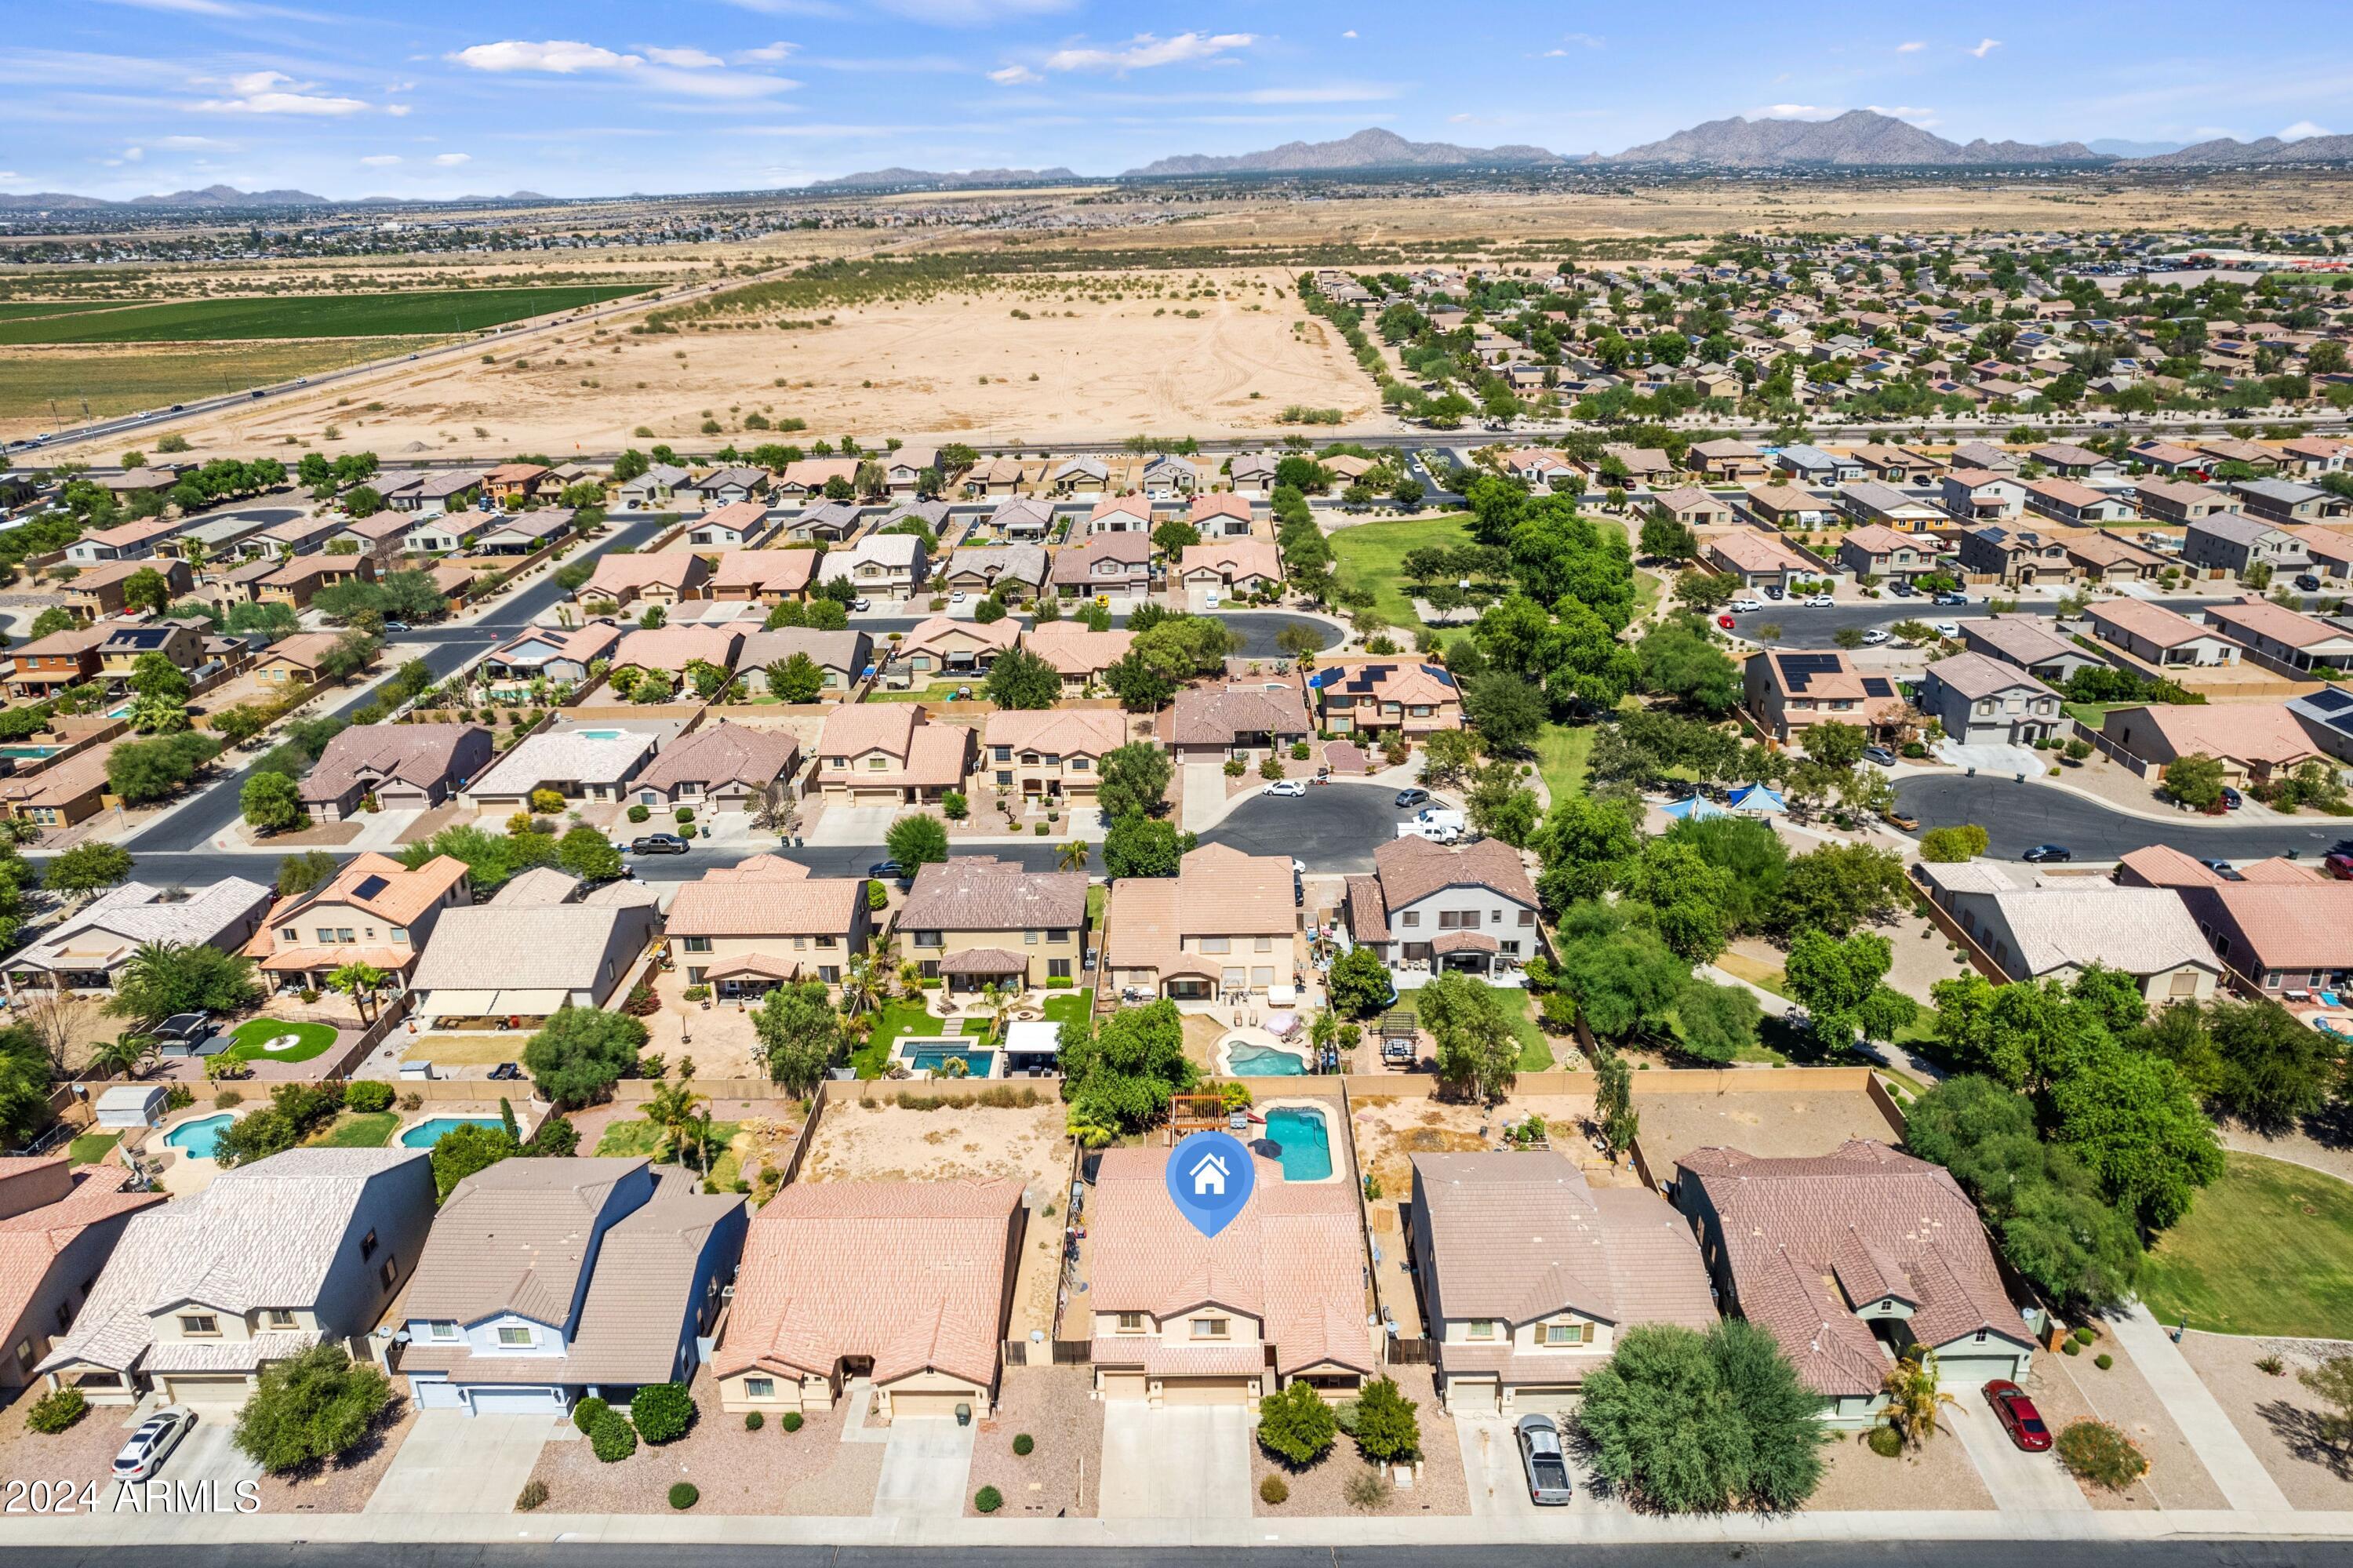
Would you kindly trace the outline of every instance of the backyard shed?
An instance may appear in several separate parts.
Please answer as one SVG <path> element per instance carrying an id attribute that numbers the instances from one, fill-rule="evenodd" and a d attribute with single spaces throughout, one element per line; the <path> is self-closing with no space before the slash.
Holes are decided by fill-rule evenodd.
<path id="1" fill-rule="evenodd" d="M 152 1128 L 161 1123 L 168 1094 L 165 1086 L 160 1084 L 126 1084 L 109 1088 L 98 1097 L 95 1107 L 97 1124 L 101 1128 Z"/>

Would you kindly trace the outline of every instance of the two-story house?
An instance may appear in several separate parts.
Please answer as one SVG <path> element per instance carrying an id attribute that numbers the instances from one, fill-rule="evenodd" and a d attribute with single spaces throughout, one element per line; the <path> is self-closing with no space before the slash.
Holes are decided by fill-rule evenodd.
<path id="1" fill-rule="evenodd" d="M 1112 885 L 1105 909 L 1103 969 L 1122 990 L 1187 1003 L 1263 996 L 1271 988 L 1294 985 L 1299 965 L 1296 938 L 1300 919 L 1293 874 L 1288 857 L 1250 855 L 1226 845 L 1206 845 L 1185 853 L 1176 877 L 1122 878 Z"/>
<path id="2" fill-rule="evenodd" d="M 1840 502 L 1848 515 L 1858 524 L 1878 525 L 1901 534 L 1919 534 L 1947 525 L 1950 520 L 1943 508 L 1930 501 L 1872 480 L 1846 486 Z"/>
<path id="3" fill-rule="evenodd" d="M 758 854 L 730 867 L 713 867 L 699 880 L 680 885 L 667 916 L 664 936 L 674 971 L 686 975 L 688 984 L 709 984 L 722 1000 L 757 998 L 780 984 L 810 978 L 838 987 L 849 961 L 868 950 L 873 928 L 863 878 L 813 876 L 806 866 L 775 854 Z"/>
<path id="4" fill-rule="evenodd" d="M 922 539 L 912 534 L 871 534 L 856 540 L 845 548 L 829 550 L 821 559 L 818 573 L 819 582 L 847 581 L 862 597 L 880 597 L 903 600 L 925 579 L 929 561 Z"/>
<path id="5" fill-rule="evenodd" d="M 965 788 L 974 740 L 970 726 L 930 721 L 920 704 L 840 704 L 826 715 L 817 748 L 815 784 L 828 800 L 858 805 L 937 802 L 945 792 Z"/>
<path id="6" fill-rule="evenodd" d="M 1748 713 L 1783 742 L 1802 742 L 1805 730 L 1823 721 L 1835 721 L 1878 732 L 1902 722 L 1908 706 L 1890 676 L 1863 673 L 1844 652 L 1767 650 L 1749 657 L 1743 665 L 1744 698 Z"/>
<path id="7" fill-rule="evenodd" d="M 1496 838 L 1451 846 L 1409 836 L 1377 846 L 1374 875 L 1348 876 L 1342 916 L 1348 946 L 1369 948 L 1392 971 L 1434 973 L 1454 969 L 1489 977 L 1519 968 L 1540 951 L 1536 895 L 1517 852 Z"/>
<path id="8" fill-rule="evenodd" d="M 520 1158 L 497 1162 L 461 1180 L 442 1203 L 405 1301 L 407 1343 L 398 1363 L 419 1409 L 462 1409 L 470 1414 L 561 1413 L 586 1395 L 626 1407 L 643 1386 L 691 1380 L 701 1361 L 700 1340 L 717 1328 L 748 1224 L 744 1199 L 733 1193 L 704 1193 L 691 1171 L 677 1167 L 657 1172 L 644 1158 Z"/>
<path id="9" fill-rule="evenodd" d="M 245 949 L 266 979 L 280 991 L 324 991 L 332 973 L 349 963 L 364 962 L 383 972 L 392 991 L 404 990 L 443 911 L 473 902 L 466 864 L 448 856 L 437 856 L 412 871 L 386 855 L 370 852 L 353 857 L 332 880 L 311 892 L 281 898 L 269 912 L 268 921 Z"/>
<path id="10" fill-rule="evenodd" d="M 1941 546 L 1937 539 L 1903 533 L 1875 522 L 1852 529 L 1841 538 L 1837 563 L 1859 578 L 1868 576 L 1905 581 L 1937 569 Z"/>
<path id="11" fill-rule="evenodd" d="M 1415 739 L 1439 730 L 1462 728 L 1461 692 L 1454 675 L 1441 666 L 1409 659 L 1343 657 L 1321 663 L 1306 683 L 1318 701 L 1322 727 L 1340 735 L 1369 737 L 1376 743 L 1393 733 Z"/>
<path id="12" fill-rule="evenodd" d="M 1975 652 L 1964 652 L 1928 663 L 1919 691 L 1918 706 L 1939 721 L 1947 738 L 1959 745 L 2031 745 L 2052 737 L 2063 718 L 2060 694 L 2015 665 Z"/>
<path id="13" fill-rule="evenodd" d="M 1644 1324 L 1669 1324 L 1704 1331 L 1717 1320 L 1707 1272 L 1687 1224 L 1666 1202 L 1645 1188 L 1591 1188 L 1577 1164 L 1553 1150 L 1413 1154 L 1409 1246 L 1427 1310 L 1425 1330 L 1438 1358 L 1438 1391 L 1448 1412 L 1571 1413 L 1588 1374 L 1609 1361 L 1621 1333 Z"/>
<path id="14" fill-rule="evenodd" d="M 495 749 L 490 729 L 472 724 L 381 724 L 348 727 L 333 737 L 300 786 L 305 808 L 317 821 L 338 821 L 353 815 L 371 796 L 382 810 L 424 810 L 439 805 L 491 764 Z"/>
<path id="15" fill-rule="evenodd" d="M 1345 1399 L 1381 1371 L 1356 1194 L 1346 1180 L 1291 1181 L 1277 1161 L 1255 1154 L 1252 1188 L 1237 1215 L 1213 1235 L 1206 1235 L 1176 1208 L 1166 1166 L 1177 1150 L 1134 1147 L 1104 1150 L 1086 1208 L 1089 1250 L 1087 1292 L 1071 1299 L 1091 1337 L 1094 1387 L 1103 1400 L 1166 1405 L 1211 1404 L 1255 1407 L 1263 1396 L 1302 1381 L 1328 1399 Z"/>
<path id="16" fill-rule="evenodd" d="M 976 992 L 991 983 L 1041 990 L 1052 980 L 1076 980 L 1085 962 L 1088 879 L 1083 872 L 1034 872 L 997 857 L 965 855 L 921 866 L 898 916 L 899 959 L 916 963 L 925 978 L 941 977 L 951 992 Z"/>
<path id="17" fill-rule="evenodd" d="M 1988 524 L 1962 532 L 1957 555 L 1964 571 L 1979 579 L 1991 578 L 2010 587 L 2030 587 L 2041 583 L 2072 581 L 2076 571 L 2062 539 L 2051 535 L 1999 524 Z"/>
<path id="18" fill-rule="evenodd" d="M 101 668 L 99 650 L 112 638 L 114 627 L 88 624 L 69 628 L 29 641 L 10 652 L 14 666 L 8 690 L 14 698 L 39 700 L 53 695 L 64 686 L 86 683 L 98 678 Z"/>
<path id="19" fill-rule="evenodd" d="M 93 1404 L 129 1405 L 151 1390 L 162 1403 L 213 1407 L 242 1405 L 267 1367 L 323 1343 L 339 1344 L 372 1330 L 417 1262 L 433 1217 L 435 1189 L 427 1150 L 406 1149 L 297 1149 L 218 1172 L 205 1188 L 132 1218 L 72 1326 L 32 1369 L 53 1387 L 76 1386 Z"/>
<path id="20" fill-rule="evenodd" d="M 1064 599 L 1098 597 L 1113 600 L 1131 599 L 1148 596 L 1151 585 L 1152 547 L 1148 534 L 1114 532 L 1054 552 L 1049 574 L 1055 593 Z"/>
<path id="21" fill-rule="evenodd" d="M 792 779 L 799 758 L 798 741 L 788 732 L 754 728 L 723 720 L 681 736 L 660 748 L 654 758 L 630 783 L 629 793 L 638 804 L 657 808 L 691 807 L 706 810 L 746 810 L 766 798 L 769 789 Z"/>
<path id="22" fill-rule="evenodd" d="M 764 503 L 746 500 L 720 504 L 697 518 L 687 535 L 689 545 L 699 550 L 742 551 L 756 544 L 768 531 L 768 510 Z"/>
<path id="23" fill-rule="evenodd" d="M 2093 527 L 2135 520 L 2138 515 L 2133 502 L 2126 497 L 2063 479 L 2047 479 L 2026 482 L 2024 486 L 2029 512 L 2066 526 Z"/>
<path id="24" fill-rule="evenodd" d="M 1975 469 L 1957 469 L 1943 477 L 1939 484 L 1942 506 L 1949 515 L 1965 523 L 2012 521 L 2023 514 L 2026 503 L 2025 486 L 2010 473 L 1999 473 Z"/>
<path id="25" fill-rule="evenodd" d="M 132 1215 L 167 1202 L 165 1192 L 129 1191 L 133 1178 L 116 1152 L 95 1163 L 75 1167 L 62 1149 L 52 1155 L 0 1158 L 0 1391 L 12 1394 L 25 1387 L 36 1365 L 77 1319 Z"/>
<path id="26" fill-rule="evenodd" d="M 2242 577 L 2259 565 L 2277 573 L 2300 572 L 2309 566 L 2309 553 L 2304 541 L 2274 521 L 2246 514 L 2214 513 L 2187 524 L 2181 553 L 2184 560 L 2196 566 Z"/>
<path id="27" fill-rule="evenodd" d="M 2063 687 L 2079 669 L 2105 665 L 2105 662 L 2081 645 L 2049 630 L 2050 623 L 2038 618 L 2007 616 L 1972 620 L 1960 623 L 1965 649 L 2015 666 L 2048 684 Z"/>
<path id="28" fill-rule="evenodd" d="M 1117 710 L 1049 709 L 1029 711 L 999 709 L 985 720 L 971 794 L 977 800 L 987 790 L 997 798 L 1090 806 L 1094 802 L 1104 757 L 1127 741 L 1127 717 Z"/>
<path id="29" fill-rule="evenodd" d="M 1103 498 L 1096 503 L 1076 534 L 1088 538 L 1124 533 L 1149 535 L 1153 526 L 1153 503 L 1148 496 L 1132 493 Z"/>

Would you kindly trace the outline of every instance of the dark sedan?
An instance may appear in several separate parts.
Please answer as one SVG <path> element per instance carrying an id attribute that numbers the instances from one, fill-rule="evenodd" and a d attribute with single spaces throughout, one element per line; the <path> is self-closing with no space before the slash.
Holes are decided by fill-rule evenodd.
<path id="1" fill-rule="evenodd" d="M 1399 790 L 1394 799 L 1394 805 L 1401 809 L 1419 806 L 1428 803 L 1431 798 L 1429 790 L 1419 788 L 1408 788 Z"/>
<path id="2" fill-rule="evenodd" d="M 690 852 L 689 842 L 675 834 L 655 833 L 638 837 L 631 841 L 630 847 L 632 853 L 642 855 L 684 854 Z"/>
<path id="3" fill-rule="evenodd" d="M 910 873 L 898 861 L 887 859 L 870 865 L 866 874 L 869 879 L 883 881 L 902 881 L 909 878 Z"/>
<path id="4" fill-rule="evenodd" d="M 2021 857 L 2024 863 L 2036 864 L 2067 863 L 2072 861 L 2072 851 L 2064 846 L 2054 844 L 2040 844 L 2030 849 Z"/>

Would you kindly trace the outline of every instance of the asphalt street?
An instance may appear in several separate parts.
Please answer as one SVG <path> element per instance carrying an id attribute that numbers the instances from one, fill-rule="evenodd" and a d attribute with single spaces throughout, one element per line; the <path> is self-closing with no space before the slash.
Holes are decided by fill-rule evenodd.
<path id="1" fill-rule="evenodd" d="M 1318 639 L 1318 649 L 1334 647 L 1344 639 L 1343 628 L 1325 619 L 1285 611 L 1258 610 L 1227 612 L 1220 610 L 1218 618 L 1244 639 L 1238 656 L 1268 659 L 1284 656 L 1276 641 L 1285 627 L 1303 626 Z M 927 617 L 860 615 L 851 617 L 850 627 L 878 638 L 892 631 L 909 632 Z M 1112 612 L 1114 625 L 1124 624 L 1128 611 L 1122 608 Z"/>
<path id="2" fill-rule="evenodd" d="M 2179 820 L 2155 820 L 2122 811 L 2071 791 L 2000 775 L 1923 774 L 1898 779 L 1894 787 L 1899 802 L 1919 818 L 1923 828 L 1973 823 L 1986 827 L 1991 857 L 2012 860 L 2036 844 L 2065 845 L 2079 861 L 2112 861 L 2133 850 L 2160 842 L 2199 858 L 2250 861 L 2290 853 L 2307 861 L 2317 860 L 2349 832 L 2347 825 L 2332 822 L 2234 821 L 2183 812 Z"/>
<path id="3" fill-rule="evenodd" d="M 1983 590 L 1978 590 L 1969 606 L 1936 606 L 1925 597 L 1840 602 L 1829 607 L 1813 607 L 1787 601 L 1767 601 L 1765 609 L 1733 616 L 1736 634 L 1770 646 L 1791 649 L 1826 649 L 1835 646 L 1835 635 L 1841 629 L 1883 629 L 1908 619 L 1932 623 L 1944 620 L 1962 621 L 1987 617 Z M 2228 601 L 2227 596 L 2165 598 L 2150 601 L 2189 616 L 2205 605 Z M 2048 601 L 2023 601 L 2014 613 L 2050 621 L 2056 620 L 2056 605 Z M 1757 628 L 1776 624 L 1781 629 L 1777 636 L 1760 636 Z"/>

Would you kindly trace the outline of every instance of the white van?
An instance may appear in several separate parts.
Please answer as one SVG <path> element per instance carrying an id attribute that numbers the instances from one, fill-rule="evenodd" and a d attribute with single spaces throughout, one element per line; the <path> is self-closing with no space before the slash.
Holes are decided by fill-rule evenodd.
<path id="1" fill-rule="evenodd" d="M 1419 838 L 1443 844 L 1453 844 L 1461 841 L 1464 830 L 1458 824 L 1425 822 L 1416 820 L 1396 824 L 1395 836 L 1400 840 L 1410 837 Z"/>

